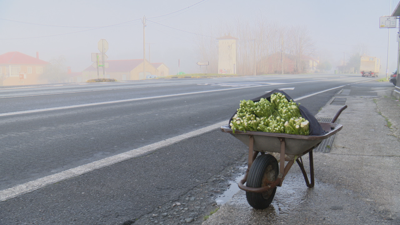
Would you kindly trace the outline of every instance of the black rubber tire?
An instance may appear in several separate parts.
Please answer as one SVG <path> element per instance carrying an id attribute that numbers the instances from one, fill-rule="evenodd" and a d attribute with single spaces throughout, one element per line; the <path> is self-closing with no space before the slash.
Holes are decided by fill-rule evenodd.
<path id="1" fill-rule="evenodd" d="M 279 168 L 278 163 L 275 157 L 269 154 L 265 154 L 256 158 L 253 163 L 249 171 L 246 184 L 247 187 L 259 188 L 267 185 L 267 183 L 271 183 L 276 180 L 279 173 Z M 246 197 L 249 205 L 256 209 L 264 209 L 268 207 L 271 203 L 275 195 L 276 191 L 276 187 L 272 189 L 265 193 L 246 192 Z"/>

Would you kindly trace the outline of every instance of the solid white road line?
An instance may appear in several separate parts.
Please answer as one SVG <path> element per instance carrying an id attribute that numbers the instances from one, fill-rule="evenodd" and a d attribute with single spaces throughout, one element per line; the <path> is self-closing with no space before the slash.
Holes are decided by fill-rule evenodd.
<path id="1" fill-rule="evenodd" d="M 191 132 L 180 135 L 161 141 L 132 150 L 112 156 L 70 169 L 54 174 L 50 175 L 0 191 L 0 201 L 5 201 L 25 193 L 31 192 L 46 186 L 66 179 L 75 177 L 89 172 L 98 169 L 118 163 L 122 161 L 134 158 L 145 154 L 153 151 L 157 149 L 171 145 L 179 142 L 186 139 L 200 135 L 218 128 L 224 125 L 227 125 L 228 121 L 226 120 Z"/>
<path id="2" fill-rule="evenodd" d="M 33 113 L 44 112 L 59 110 L 68 109 L 80 108 L 92 106 L 96 106 L 112 104 L 130 102 L 145 100 L 157 99 L 162 98 L 174 97 L 190 95 L 209 93 L 227 91 L 236 90 L 241 89 L 254 88 L 254 86 L 251 87 L 244 87 L 236 88 L 222 89 L 205 91 L 191 92 L 175 94 L 148 97 L 138 98 L 120 100 L 103 102 L 96 103 L 92 103 L 76 105 L 59 107 L 48 108 L 42 109 L 31 110 L 12 112 L 6 113 L 2 113 L 1 112 L 0 117 L 20 115 Z M 256 87 L 260 87 L 265 86 L 271 86 L 269 85 L 260 85 Z"/>
<path id="3" fill-rule="evenodd" d="M 326 92 L 340 88 L 344 87 L 346 85 L 341 85 L 343 86 L 340 86 L 332 88 L 322 91 L 314 93 L 304 96 L 294 99 L 294 101 L 302 100 L 303 99 L 313 96 Z"/>

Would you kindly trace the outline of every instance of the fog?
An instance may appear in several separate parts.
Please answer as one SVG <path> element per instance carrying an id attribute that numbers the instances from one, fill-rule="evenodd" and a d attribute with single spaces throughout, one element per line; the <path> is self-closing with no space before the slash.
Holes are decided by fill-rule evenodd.
<path id="1" fill-rule="evenodd" d="M 0 54 L 16 51 L 35 57 L 37 51 L 41 60 L 50 61 L 63 57 L 65 66 L 70 66 L 72 71 L 80 72 L 91 65 L 91 53 L 99 52 L 96 45 L 100 39 L 106 39 L 110 45 L 107 54 L 109 60 L 136 59 L 143 59 L 143 17 L 146 17 L 145 37 L 147 61 L 164 63 L 169 69 L 169 74 L 176 74 L 178 70 L 178 61 L 180 61 L 180 71 L 187 73 L 198 73 L 201 69 L 195 64 L 200 61 L 214 62 L 217 57 L 217 38 L 228 34 L 238 38 L 238 58 L 249 58 L 241 63 L 251 67 L 251 56 L 243 55 L 247 51 L 252 52 L 255 45 L 257 61 L 275 51 L 280 51 L 279 40 L 284 40 L 285 52 L 293 51 L 296 47 L 290 39 L 298 35 L 302 36 L 307 43 L 301 45 L 305 48 L 301 53 L 331 64 L 333 70 L 356 53 L 363 53 L 380 58 L 382 66 L 381 71 L 386 72 L 388 36 L 388 29 L 379 29 L 379 16 L 390 15 L 399 1 L 389 0 L 341 0 L 331 1 L 309 0 L 260 1 L 218 0 L 170 0 L 166 1 L 156 0 L 139 1 L 125 0 L 105 1 L 99 0 L 71 1 L 37 0 L 0 0 Z M 390 29 L 389 73 L 396 69 L 397 53 L 397 29 Z M 238 70 L 239 74 L 246 72 Z"/>

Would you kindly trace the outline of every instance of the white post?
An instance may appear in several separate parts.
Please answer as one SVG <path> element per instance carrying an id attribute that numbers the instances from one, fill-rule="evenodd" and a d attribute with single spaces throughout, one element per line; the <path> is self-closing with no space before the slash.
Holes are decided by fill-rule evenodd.
<path id="1" fill-rule="evenodd" d="M 396 82 L 396 86 L 400 86 L 399 77 L 400 64 L 400 44 L 399 39 L 400 41 L 400 19 L 399 22 L 399 30 L 397 38 L 398 44 L 398 55 L 397 70 Z"/>
<path id="2" fill-rule="evenodd" d="M 387 52 L 387 57 L 386 72 L 386 78 L 389 79 L 388 70 L 389 58 L 390 42 L 390 29 L 388 29 L 388 37 Z"/>
<path id="3" fill-rule="evenodd" d="M 143 79 L 146 79 L 145 64 L 145 57 L 146 59 L 145 54 L 145 35 L 146 19 L 144 15 L 143 19 L 142 23 L 143 21 Z M 140 77 L 139 78 L 140 80 Z"/>

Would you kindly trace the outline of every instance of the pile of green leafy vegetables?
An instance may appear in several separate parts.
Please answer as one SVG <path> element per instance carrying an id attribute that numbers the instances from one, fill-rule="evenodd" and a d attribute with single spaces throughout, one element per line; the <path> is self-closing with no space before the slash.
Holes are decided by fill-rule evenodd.
<path id="1" fill-rule="evenodd" d="M 237 130 L 246 132 L 247 131 L 256 131 L 276 133 L 282 133 L 300 135 L 309 135 L 309 121 L 302 117 L 297 103 L 293 102 L 292 100 L 288 101 L 284 95 L 280 93 L 275 93 L 270 96 L 270 101 L 262 97 L 259 102 L 254 102 L 251 100 L 242 100 L 236 114 L 231 119 L 230 126 L 234 133 Z"/>

